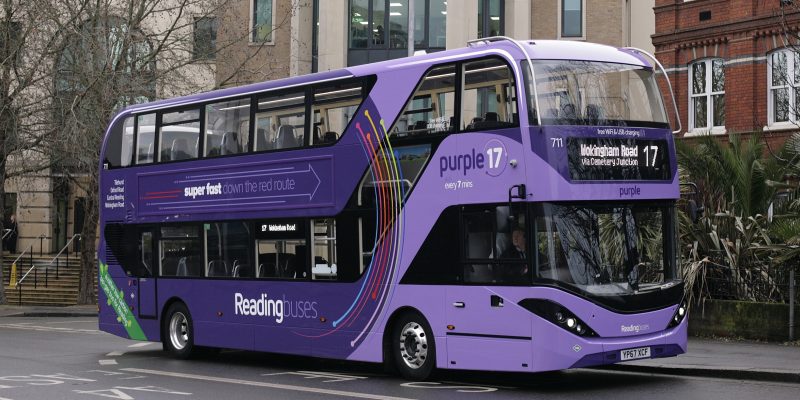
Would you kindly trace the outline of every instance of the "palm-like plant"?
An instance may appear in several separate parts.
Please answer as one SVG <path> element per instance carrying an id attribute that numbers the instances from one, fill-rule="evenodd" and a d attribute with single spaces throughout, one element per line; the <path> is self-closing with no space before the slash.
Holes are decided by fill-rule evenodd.
<path id="1" fill-rule="evenodd" d="M 728 143 L 706 136 L 694 142 L 680 141 L 677 146 L 678 159 L 683 180 L 697 183 L 706 212 L 697 224 L 692 224 L 685 215 L 681 216 L 681 240 L 689 262 L 684 269 L 684 277 L 687 283 L 692 284 L 696 295 L 700 287 L 711 291 L 703 277 L 714 274 L 732 284 L 730 288 L 719 289 L 738 299 L 763 300 L 774 298 L 774 290 L 765 288 L 777 287 L 769 273 L 770 255 L 759 250 L 772 246 L 774 237 L 769 230 L 771 220 L 768 215 L 776 188 L 771 182 L 783 176 L 786 165 L 778 160 L 764 157 L 765 148 L 758 133 L 745 141 L 737 136 L 731 136 Z"/>

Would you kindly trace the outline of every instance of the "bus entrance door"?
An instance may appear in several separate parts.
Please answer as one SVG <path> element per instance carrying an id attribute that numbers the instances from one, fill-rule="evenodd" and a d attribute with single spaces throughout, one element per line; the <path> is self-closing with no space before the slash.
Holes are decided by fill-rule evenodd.
<path id="1" fill-rule="evenodd" d="M 509 300 L 505 299 L 491 287 L 483 286 L 454 286 L 447 289 L 447 327 L 446 338 L 448 363 L 448 368 L 505 371 L 532 371 L 532 351 L 531 326 L 529 313 Z"/>
<path id="2" fill-rule="evenodd" d="M 146 318 L 157 318 L 156 286 L 157 282 L 153 275 L 154 258 L 155 252 L 153 251 L 155 243 L 154 244 L 153 233 L 150 229 L 141 232 L 140 240 L 141 254 L 141 265 L 143 274 L 138 281 L 138 311 L 139 317 Z"/>

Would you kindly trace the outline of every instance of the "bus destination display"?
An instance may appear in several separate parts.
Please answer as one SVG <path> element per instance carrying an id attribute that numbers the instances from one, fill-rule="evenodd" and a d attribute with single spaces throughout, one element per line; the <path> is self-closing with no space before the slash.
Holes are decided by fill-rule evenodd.
<path id="1" fill-rule="evenodd" d="M 646 140 L 631 138 L 620 139 L 604 138 L 568 138 L 569 171 L 571 180 L 671 180 L 671 172 L 668 159 L 667 144 L 665 140 Z"/>

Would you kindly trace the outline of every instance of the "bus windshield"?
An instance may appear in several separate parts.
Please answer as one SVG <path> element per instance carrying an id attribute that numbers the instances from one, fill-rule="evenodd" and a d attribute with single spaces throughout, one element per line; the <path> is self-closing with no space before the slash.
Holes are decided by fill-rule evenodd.
<path id="1" fill-rule="evenodd" d="M 674 220 L 673 207 L 662 205 L 621 204 L 600 205 L 591 204 L 565 204 L 545 203 L 536 224 L 539 263 L 537 276 L 541 279 L 554 280 L 573 287 L 590 296 L 629 295 L 661 289 L 677 283 Z"/>
<path id="2" fill-rule="evenodd" d="M 668 122 L 653 70 L 634 65 L 571 60 L 542 60 L 533 62 L 542 125 L 583 125 L 668 127 Z M 535 110 L 535 102 L 530 98 L 529 109 Z M 529 93 L 534 93 L 528 81 Z M 525 72 L 529 75 L 529 69 L 524 67 Z M 531 121 L 536 120 L 535 116 L 531 116 Z"/>

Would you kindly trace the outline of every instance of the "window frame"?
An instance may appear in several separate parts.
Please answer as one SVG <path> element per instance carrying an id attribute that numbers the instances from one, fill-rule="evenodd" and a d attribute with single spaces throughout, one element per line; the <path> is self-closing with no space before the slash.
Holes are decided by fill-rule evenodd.
<path id="1" fill-rule="evenodd" d="M 721 95 L 725 98 L 726 91 L 724 83 L 725 67 L 724 59 L 719 57 L 713 57 L 696 60 L 688 64 L 688 84 L 687 88 L 688 106 L 688 130 L 686 134 L 688 136 L 707 134 L 717 135 L 726 133 L 725 122 L 721 125 L 714 125 L 714 104 L 713 100 L 714 96 Z M 706 127 L 696 127 L 694 99 L 706 97 Z M 704 64 L 705 72 L 704 92 L 697 94 L 693 94 L 694 65 Z M 719 61 L 722 63 L 723 75 L 723 87 L 722 91 L 713 91 L 713 66 L 715 61 Z M 723 108 L 723 119 L 725 119 L 725 108 Z"/>
<path id="2" fill-rule="evenodd" d="M 519 78 L 523 75 L 516 69 L 519 65 L 515 62 L 511 62 L 498 53 L 471 58 L 467 58 L 452 62 L 445 62 L 431 65 L 428 69 L 423 72 L 403 106 L 388 130 L 391 142 L 400 141 L 404 144 L 418 142 L 427 143 L 434 138 L 440 139 L 452 134 L 456 134 L 491 131 L 502 129 L 512 129 L 521 127 L 521 120 L 518 116 L 516 123 L 510 126 L 479 130 L 469 130 L 461 127 L 462 113 L 462 105 L 464 86 L 464 66 L 470 63 L 494 59 L 502 61 L 509 70 L 514 81 L 514 88 L 516 96 L 516 114 L 520 116 L 520 103 L 519 98 L 521 91 L 521 84 Z M 408 135 L 400 137 L 393 133 L 401 117 L 405 114 L 405 110 L 417 93 L 426 78 L 433 70 L 454 65 L 455 71 L 455 93 L 453 118 L 458 125 L 455 130 L 450 129 L 420 136 L 412 136 Z"/>
<path id="3" fill-rule="evenodd" d="M 393 48 L 390 44 L 391 39 L 390 19 L 391 6 L 392 0 L 380 0 L 384 2 L 384 14 L 382 25 L 384 28 L 383 43 L 377 44 L 373 41 L 374 36 L 370 35 L 366 38 L 367 42 L 365 47 L 353 47 L 352 22 L 347 25 L 347 51 L 354 51 L 383 50 L 395 50 L 403 48 Z M 436 0 L 407 0 L 404 10 L 407 14 L 410 2 L 415 2 L 415 14 L 421 6 L 424 10 L 424 22 L 423 24 L 424 40 L 420 46 L 416 45 L 419 38 L 415 37 L 415 50 L 445 50 L 444 46 L 431 46 L 430 34 L 431 30 L 431 2 Z M 368 2 L 366 19 L 367 23 L 367 32 L 374 32 L 373 28 L 375 21 L 373 17 L 374 13 L 374 0 L 365 0 Z M 349 22 L 352 18 L 353 14 L 353 0 L 349 0 L 347 10 Z M 407 26 L 406 39 L 408 39 L 408 34 L 413 27 Z M 501 30 L 503 30 L 503 17 L 501 14 Z M 504 14 L 504 8 L 502 5 L 501 10 Z M 495 0 L 503 3 L 505 0 Z"/>
<path id="4" fill-rule="evenodd" d="M 492 1 L 496 1 L 499 2 L 500 15 L 499 16 L 499 31 L 497 36 L 501 36 L 505 35 L 505 0 L 482 0 L 478 0 L 478 7 L 477 20 L 479 29 L 477 35 L 478 38 L 491 37 L 485 33 L 490 30 L 491 22 L 491 6 Z"/>
<path id="5" fill-rule="evenodd" d="M 216 46 L 219 24 L 218 17 L 211 15 L 202 15 L 193 17 L 193 31 L 192 54 L 192 61 L 200 61 L 215 62 L 217 51 Z M 198 23 L 204 20 L 209 20 L 212 28 L 211 35 L 208 37 L 209 41 L 207 52 L 200 52 L 198 49 L 199 38 Z"/>
<path id="6" fill-rule="evenodd" d="M 336 145 L 351 127 L 355 117 L 362 108 L 377 79 L 376 74 L 368 75 L 321 81 L 276 88 L 258 92 L 226 97 L 219 97 L 185 105 L 163 108 L 138 110 L 125 114 L 121 114 L 109 130 L 118 129 L 123 129 L 124 122 L 127 117 L 134 117 L 134 133 L 131 165 L 123 167 L 110 165 L 108 169 L 126 168 L 157 165 L 232 157 L 238 157 L 256 154 L 326 147 Z M 315 103 L 311 95 L 317 91 L 338 84 L 354 84 L 362 86 L 359 96 L 360 101 L 353 116 L 335 141 L 311 144 L 309 134 L 301 146 L 284 149 L 272 149 L 255 151 L 256 117 L 258 113 L 258 99 L 270 96 L 278 96 L 284 93 L 291 92 L 296 93 L 302 91 L 305 97 L 304 104 L 306 115 L 304 123 L 304 131 L 313 131 L 311 113 L 314 104 L 326 104 L 329 100 L 323 100 Z M 226 102 L 249 101 L 250 113 L 250 120 L 248 128 L 248 142 L 247 149 L 240 153 L 215 156 L 205 156 L 206 106 Z M 178 122 L 163 123 L 162 115 L 199 108 L 200 112 L 199 121 L 200 125 L 199 132 L 198 157 L 187 159 L 166 161 L 160 160 L 161 129 L 166 126 L 173 126 L 198 121 L 194 119 Z M 147 163 L 138 163 L 139 117 L 154 115 L 153 161 Z M 106 143 L 110 135 L 106 134 L 103 139 Z"/>
<path id="7" fill-rule="evenodd" d="M 581 35 L 575 36 L 564 35 L 564 29 L 565 25 L 564 20 L 564 12 L 565 0 L 559 0 L 559 4 L 557 12 L 558 27 L 557 34 L 557 39 L 574 40 L 587 40 L 586 29 L 586 0 L 581 0 L 581 10 L 580 8 L 581 16 Z"/>
<path id="8" fill-rule="evenodd" d="M 276 28 L 276 4 L 275 0 L 251 0 L 249 3 L 248 45 L 275 45 L 276 41 L 275 38 Z M 263 41 L 256 40 L 256 14 L 255 16 L 256 8 L 256 3 L 260 1 L 269 2 L 271 3 L 271 16 L 269 40 Z"/>
<path id="9" fill-rule="evenodd" d="M 800 72 L 800 63 L 796 63 L 800 57 L 800 53 L 795 52 L 788 48 L 781 48 L 767 54 L 767 128 L 775 129 L 797 129 L 797 124 L 800 120 L 800 110 L 795 106 L 798 100 L 796 91 L 800 91 L 800 81 L 792 82 L 794 75 Z M 788 121 L 775 121 L 775 104 L 773 92 L 780 89 L 788 89 L 789 94 L 788 99 Z M 780 53 L 786 54 L 786 75 L 789 79 L 781 85 L 773 85 L 773 56 Z"/>

